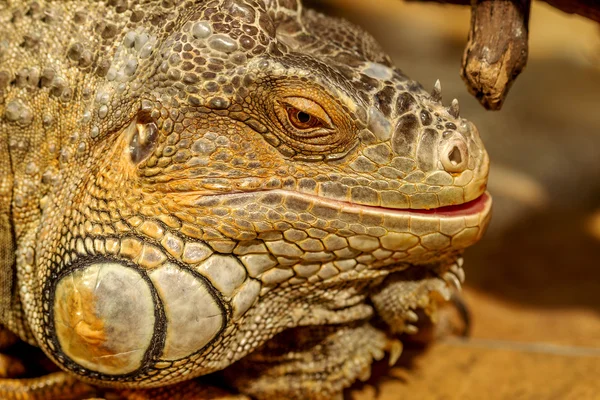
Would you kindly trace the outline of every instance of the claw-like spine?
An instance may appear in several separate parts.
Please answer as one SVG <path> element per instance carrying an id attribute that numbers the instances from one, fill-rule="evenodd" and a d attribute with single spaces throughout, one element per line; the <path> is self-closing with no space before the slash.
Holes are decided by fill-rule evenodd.
<path id="1" fill-rule="evenodd" d="M 456 98 L 452 100 L 451 104 L 448 108 L 448 113 L 454 117 L 455 118 L 459 118 L 459 104 L 457 99 Z"/>
<path id="2" fill-rule="evenodd" d="M 393 340 L 389 345 L 389 365 L 390 367 L 396 364 L 396 363 L 400 357 L 403 351 L 403 343 L 398 340 Z"/>
<path id="3" fill-rule="evenodd" d="M 450 267 L 450 271 L 456 275 L 461 283 L 464 283 L 465 279 L 465 274 L 463 269 L 456 263 Z"/>
<path id="4" fill-rule="evenodd" d="M 407 320 L 414 323 L 418 321 L 418 315 L 412 310 L 408 310 L 406 313 L 406 320 Z"/>
<path id="5" fill-rule="evenodd" d="M 413 335 L 417 333 L 418 333 L 418 327 L 414 326 L 416 325 L 406 324 L 404 328 L 404 331 L 406 334 Z"/>
<path id="6" fill-rule="evenodd" d="M 445 272 L 443 276 L 444 281 L 452 285 L 460 292 L 462 289 L 462 287 L 458 277 L 453 273 L 451 272 Z"/>
<path id="7" fill-rule="evenodd" d="M 431 92 L 431 96 L 433 100 L 439 103 L 441 103 L 442 97 L 441 87 L 441 83 L 439 79 L 435 81 L 435 83 Z"/>

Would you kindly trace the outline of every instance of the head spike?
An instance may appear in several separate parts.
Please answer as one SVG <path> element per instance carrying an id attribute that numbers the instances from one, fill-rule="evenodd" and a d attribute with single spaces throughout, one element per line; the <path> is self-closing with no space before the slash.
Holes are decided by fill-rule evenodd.
<path id="1" fill-rule="evenodd" d="M 454 117 L 455 118 L 459 118 L 459 104 L 457 99 L 456 98 L 452 100 L 451 104 L 448 108 L 448 113 Z"/>
<path id="2" fill-rule="evenodd" d="M 442 98 L 441 85 L 439 78 L 435 83 L 433 88 L 431 92 L 431 96 L 433 100 L 437 102 L 441 102 Z"/>

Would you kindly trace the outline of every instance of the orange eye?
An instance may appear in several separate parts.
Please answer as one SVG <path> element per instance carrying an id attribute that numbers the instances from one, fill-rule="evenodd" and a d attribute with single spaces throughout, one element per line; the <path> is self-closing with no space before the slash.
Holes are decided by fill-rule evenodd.
<path id="1" fill-rule="evenodd" d="M 289 120 L 292 125 L 298 129 L 304 130 L 309 129 L 316 128 L 324 126 L 323 125 L 322 121 L 316 117 L 308 113 L 293 107 L 287 107 L 287 112 Z"/>

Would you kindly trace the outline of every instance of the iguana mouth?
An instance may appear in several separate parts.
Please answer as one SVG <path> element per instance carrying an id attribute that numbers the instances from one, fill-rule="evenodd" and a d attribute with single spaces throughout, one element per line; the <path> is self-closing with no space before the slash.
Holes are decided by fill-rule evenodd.
<path id="1" fill-rule="evenodd" d="M 303 197 L 338 208 L 344 211 L 378 213 L 388 215 L 416 215 L 431 216 L 441 218 L 448 218 L 466 216 L 470 216 L 480 214 L 486 214 L 490 212 L 492 203 L 492 196 L 486 191 L 475 199 L 464 203 L 427 209 L 399 208 L 392 208 L 366 205 L 337 200 L 315 195 L 302 194 Z"/>

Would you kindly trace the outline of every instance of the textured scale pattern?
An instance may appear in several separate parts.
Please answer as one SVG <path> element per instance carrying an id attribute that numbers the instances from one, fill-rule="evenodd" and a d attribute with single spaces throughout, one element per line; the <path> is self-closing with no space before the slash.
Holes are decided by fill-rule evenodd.
<path id="1" fill-rule="evenodd" d="M 443 107 L 439 81 L 430 94 L 395 67 L 370 35 L 350 23 L 305 8 L 299 0 L 192 0 L 7 1 L 0 4 L 0 326 L 39 348 L 65 372 L 28 381 L 0 380 L 0 398 L 23 398 L 22 393 L 48 398 L 114 393 L 128 399 L 163 398 L 331 398 L 369 372 L 371 363 L 390 351 L 392 361 L 402 349 L 397 335 L 416 333 L 419 309 L 433 315 L 438 303 L 449 299 L 464 278 L 461 251 L 479 240 L 490 219 L 491 197 L 485 193 L 489 160 L 475 126 L 459 116 L 458 102 Z M 224 369 L 223 378 L 239 396 L 192 379 Z"/>

